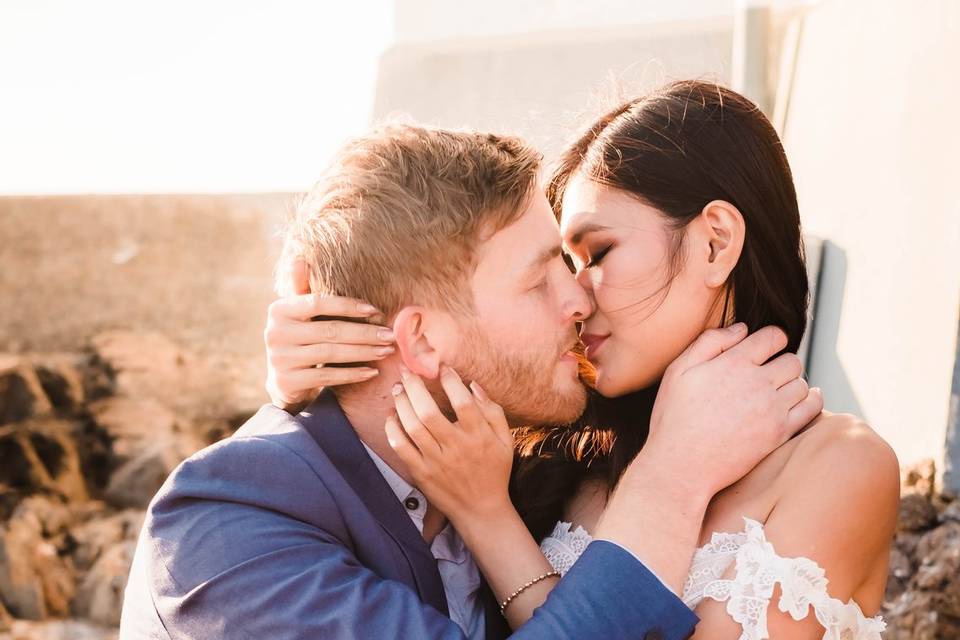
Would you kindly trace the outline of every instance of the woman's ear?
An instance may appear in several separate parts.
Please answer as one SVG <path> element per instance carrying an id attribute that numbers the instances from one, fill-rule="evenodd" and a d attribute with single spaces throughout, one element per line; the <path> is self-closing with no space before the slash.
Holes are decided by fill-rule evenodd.
<path id="1" fill-rule="evenodd" d="M 396 315 L 393 322 L 393 329 L 398 351 L 404 365 L 409 371 L 426 379 L 434 379 L 438 377 L 441 360 L 439 351 L 430 339 L 430 313 L 425 308 L 418 306 L 408 306 L 400 310 Z"/>
<path id="2" fill-rule="evenodd" d="M 736 207 L 727 201 L 715 200 L 705 206 L 701 215 L 704 233 L 707 241 L 704 250 L 706 254 L 705 282 L 709 287 L 716 288 L 724 285 L 741 257 L 745 235 L 745 223 L 742 215 Z"/>

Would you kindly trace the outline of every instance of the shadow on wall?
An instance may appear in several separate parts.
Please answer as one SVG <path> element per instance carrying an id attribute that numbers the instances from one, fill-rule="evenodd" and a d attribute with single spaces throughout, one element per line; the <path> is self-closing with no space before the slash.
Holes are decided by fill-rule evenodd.
<path id="1" fill-rule="evenodd" d="M 946 440 L 946 452 L 944 482 L 944 486 L 960 497 L 960 323 L 958 323 L 958 334 L 956 356 L 953 375 Z"/>
<path id="2" fill-rule="evenodd" d="M 827 409 L 833 412 L 851 413 L 863 417 L 864 413 L 851 385 L 840 359 L 837 348 L 847 274 L 847 260 L 845 250 L 826 239 L 821 247 L 819 274 L 816 285 L 814 321 L 811 327 L 808 363 L 808 379 L 811 385 L 822 388 Z"/>

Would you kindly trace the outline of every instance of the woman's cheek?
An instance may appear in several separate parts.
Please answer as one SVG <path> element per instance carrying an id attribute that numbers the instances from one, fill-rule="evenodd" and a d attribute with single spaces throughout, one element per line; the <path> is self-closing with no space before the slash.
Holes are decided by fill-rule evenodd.
<path id="1" fill-rule="evenodd" d="M 617 308 L 617 298 L 623 293 L 616 290 L 616 287 L 609 286 L 609 279 L 604 276 L 604 272 L 599 269 L 594 269 L 594 273 L 591 274 L 591 283 L 596 303 L 599 311 L 604 312 Z"/>
<path id="2" fill-rule="evenodd" d="M 624 250 L 606 258 L 601 267 L 594 268 L 592 284 L 597 305 L 600 311 L 615 312 L 611 321 L 616 322 L 618 316 L 623 315 L 632 316 L 638 308 L 637 302 L 646 299 L 647 293 L 642 285 L 648 281 L 648 274 L 643 273 L 634 261 L 623 258 Z"/>

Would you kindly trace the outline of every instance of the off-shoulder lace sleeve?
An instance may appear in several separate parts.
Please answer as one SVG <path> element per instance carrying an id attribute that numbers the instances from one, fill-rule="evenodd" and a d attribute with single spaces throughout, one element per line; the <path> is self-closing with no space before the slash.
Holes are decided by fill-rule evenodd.
<path id="1" fill-rule="evenodd" d="M 766 540 L 762 524 L 744 517 L 746 529 L 742 534 L 714 534 L 712 542 L 696 552 L 691 573 L 684 588 L 684 601 L 693 606 L 705 597 L 726 603 L 726 611 L 743 629 L 740 640 L 763 640 L 769 638 L 767 626 L 767 610 L 773 597 L 774 587 L 779 585 L 782 591 L 777 607 L 797 621 L 806 618 L 812 611 L 825 630 L 823 640 L 880 640 L 885 624 L 880 617 L 866 618 L 855 601 L 844 603 L 827 595 L 828 581 L 822 568 L 808 558 L 784 558 L 777 555 L 772 544 Z M 732 580 L 719 577 L 730 564 L 731 559 L 735 561 L 735 574 Z"/>

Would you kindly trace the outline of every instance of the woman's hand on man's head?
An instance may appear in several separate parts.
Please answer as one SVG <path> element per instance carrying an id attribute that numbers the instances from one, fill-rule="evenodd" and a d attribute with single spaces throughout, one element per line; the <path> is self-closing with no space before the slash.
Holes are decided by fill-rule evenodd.
<path id="1" fill-rule="evenodd" d="M 294 414 L 312 400 L 324 387 L 358 383 L 374 378 L 380 372 L 368 364 L 392 355 L 394 336 L 389 327 L 368 323 L 383 315 L 374 307 L 357 299 L 309 293 L 278 298 L 268 309 L 264 338 L 267 358 L 267 380 L 265 386 L 273 404 Z"/>

